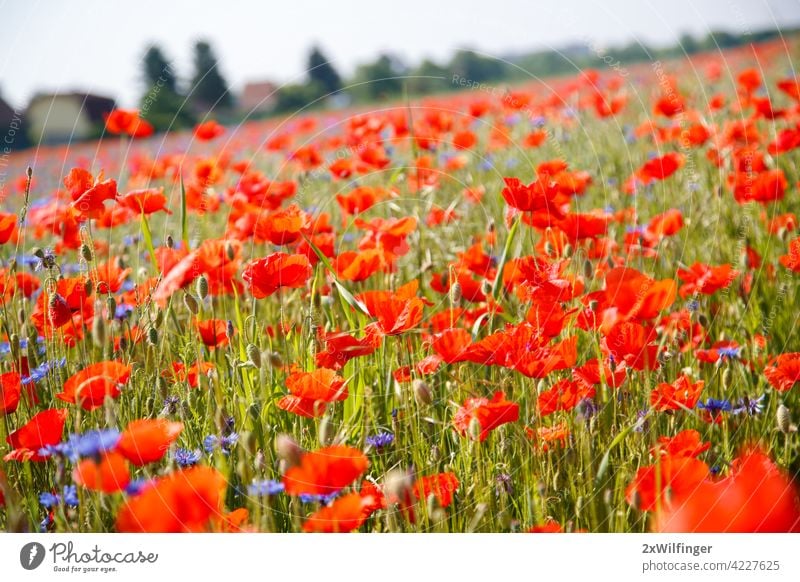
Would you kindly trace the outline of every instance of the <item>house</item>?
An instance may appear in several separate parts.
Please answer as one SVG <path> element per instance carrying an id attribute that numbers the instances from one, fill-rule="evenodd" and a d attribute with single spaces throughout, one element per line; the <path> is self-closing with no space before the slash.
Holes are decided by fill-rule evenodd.
<path id="1" fill-rule="evenodd" d="M 115 108 L 115 101 L 107 97 L 77 92 L 53 94 L 38 94 L 31 99 L 26 112 L 26 121 L 31 141 L 37 143 L 56 143 L 87 139 L 100 136 L 104 125 L 105 115 Z"/>
<path id="2" fill-rule="evenodd" d="M 22 112 L 16 110 L 0 97 L 0 153 L 7 153 L 13 150 L 20 149 L 27 147 L 27 140 L 23 123 L 23 116 Z"/>
<path id="3" fill-rule="evenodd" d="M 239 108 L 243 113 L 250 114 L 268 113 L 273 109 L 276 101 L 278 87 L 273 83 L 267 81 L 263 82 L 254 82 L 246 84 L 239 99 Z"/>

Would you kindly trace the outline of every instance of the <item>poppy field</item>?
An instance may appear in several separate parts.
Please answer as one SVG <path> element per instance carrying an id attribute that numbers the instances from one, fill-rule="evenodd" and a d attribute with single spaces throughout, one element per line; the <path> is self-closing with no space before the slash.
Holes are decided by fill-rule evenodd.
<path id="1" fill-rule="evenodd" d="M 451 92 L 348 110 L 314 111 L 227 127 L 207 118 L 192 131 L 157 135 L 137 111 L 118 109 L 109 114 L 99 142 L 34 148 L 10 155 L 0 214 L 0 458 L 0 528 L 15 532 L 787 532 L 800 530 L 800 503 L 795 478 L 800 468 L 800 345 L 797 327 L 800 298 L 800 86 L 791 69 L 800 47 L 793 38 L 682 60 L 606 68 L 505 88 L 454 78 Z"/>

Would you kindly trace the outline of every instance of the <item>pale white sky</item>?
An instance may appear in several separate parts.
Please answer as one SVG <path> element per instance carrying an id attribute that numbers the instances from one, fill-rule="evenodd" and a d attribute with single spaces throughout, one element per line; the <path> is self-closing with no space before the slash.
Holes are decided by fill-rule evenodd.
<path id="1" fill-rule="evenodd" d="M 219 55 L 222 70 L 233 90 L 239 90 L 246 81 L 269 79 L 284 83 L 303 73 L 309 46 L 318 42 L 341 72 L 350 73 L 358 63 L 373 59 L 379 51 L 391 51 L 413 64 L 427 56 L 443 62 L 457 48 L 471 47 L 496 57 L 541 48 L 558 48 L 578 40 L 609 45 L 636 39 L 659 45 L 673 42 L 683 31 L 702 35 L 710 29 L 753 31 L 768 27 L 800 26 L 800 0 L 366 0 L 286 0 L 279 2 L 232 0 L 137 0 L 133 2 L 94 0 L 0 0 L 0 94 L 14 106 L 21 107 L 35 91 L 90 91 L 115 97 L 122 105 L 135 106 L 142 91 L 139 63 L 148 42 L 159 42 L 183 78 L 190 76 L 191 43 L 200 36 L 211 41 Z"/>

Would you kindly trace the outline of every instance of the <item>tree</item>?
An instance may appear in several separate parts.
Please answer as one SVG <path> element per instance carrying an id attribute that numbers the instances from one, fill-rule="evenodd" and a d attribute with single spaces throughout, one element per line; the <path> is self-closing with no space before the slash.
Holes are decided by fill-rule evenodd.
<path id="1" fill-rule="evenodd" d="M 355 78 L 357 85 L 354 90 L 357 96 L 363 99 L 379 99 L 402 92 L 404 77 L 407 71 L 405 65 L 397 58 L 388 54 L 381 54 L 374 62 L 361 65 L 356 69 Z"/>
<path id="2" fill-rule="evenodd" d="M 193 57 L 194 73 L 191 84 L 190 99 L 197 105 L 199 109 L 228 108 L 232 106 L 232 96 L 228 89 L 227 83 L 219 70 L 217 58 L 210 44 L 205 41 L 199 41 L 195 44 Z"/>
<path id="3" fill-rule="evenodd" d="M 342 87 L 342 82 L 338 73 L 330 61 L 326 58 L 318 47 L 313 47 L 309 56 L 308 63 L 308 73 L 310 81 L 319 85 L 324 91 L 323 95 L 329 95 L 338 92 Z"/>
<path id="4" fill-rule="evenodd" d="M 504 62 L 500 60 L 481 56 L 470 50 L 459 50 L 454 56 L 449 67 L 456 75 L 474 82 L 481 82 L 491 80 L 496 80 L 504 77 L 507 73 L 507 68 Z"/>
<path id="5" fill-rule="evenodd" d="M 193 113 L 187 105 L 185 96 L 178 91 L 177 84 L 177 75 L 171 63 L 157 45 L 151 45 L 147 50 L 143 59 L 143 76 L 145 91 L 140 100 L 139 108 L 141 116 L 151 123 L 158 130 L 178 129 L 192 126 L 195 121 Z"/>
<path id="6" fill-rule="evenodd" d="M 451 77 L 447 69 L 426 58 L 418 67 L 411 71 L 407 84 L 409 92 L 413 94 L 424 94 L 447 90 L 451 88 Z"/>
<path id="7" fill-rule="evenodd" d="M 174 70 L 171 64 L 158 45 L 151 45 L 148 48 L 143 59 L 144 67 L 144 80 L 147 87 L 158 85 L 173 92 L 177 92 L 177 78 Z"/>

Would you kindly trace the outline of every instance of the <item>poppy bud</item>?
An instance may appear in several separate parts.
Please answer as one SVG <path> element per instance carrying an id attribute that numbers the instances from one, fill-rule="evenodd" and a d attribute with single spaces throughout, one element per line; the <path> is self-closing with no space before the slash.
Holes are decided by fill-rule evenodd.
<path id="1" fill-rule="evenodd" d="M 583 274 L 586 279 L 592 279 L 594 275 L 594 268 L 590 259 L 586 259 L 583 264 Z"/>
<path id="2" fill-rule="evenodd" d="M 16 333 L 12 333 L 9 340 L 10 347 L 11 353 L 15 355 L 19 353 L 20 345 L 20 341 L 19 337 Z"/>
<path id="3" fill-rule="evenodd" d="M 459 282 L 455 281 L 451 286 L 449 292 L 450 305 L 454 307 L 459 305 L 461 301 L 462 297 L 462 287 Z"/>
<path id="4" fill-rule="evenodd" d="M 232 245 L 228 242 L 226 242 L 225 246 L 225 250 L 226 256 L 229 261 L 233 261 L 235 258 L 235 251 Z"/>
<path id="5" fill-rule="evenodd" d="M 299 465 L 303 452 L 302 448 L 297 443 L 292 436 L 282 433 L 277 436 L 275 442 L 276 453 L 281 460 L 285 461 L 287 468 Z"/>
<path id="6" fill-rule="evenodd" d="M 242 435 L 242 443 L 244 447 L 245 451 L 252 455 L 255 454 L 257 445 L 257 439 L 255 433 L 251 431 L 245 431 Z"/>
<path id="7" fill-rule="evenodd" d="M 172 249 L 174 248 L 174 240 L 172 236 L 173 235 L 167 235 L 165 243 L 167 248 Z"/>
<path id="8" fill-rule="evenodd" d="M 593 312 L 597 311 L 597 310 L 599 306 L 599 302 L 596 300 L 591 300 L 589 303 L 589 309 Z"/>
<path id="9" fill-rule="evenodd" d="M 226 325 L 226 335 L 229 341 L 232 340 L 233 336 L 234 336 L 235 330 L 233 323 L 231 320 L 227 320 Z"/>
<path id="10" fill-rule="evenodd" d="M 106 299 L 106 316 L 109 321 L 111 321 L 115 318 L 117 305 L 114 297 L 109 295 Z"/>
<path id="11" fill-rule="evenodd" d="M 57 328 L 62 326 L 71 320 L 72 314 L 70 309 L 64 298 L 60 294 L 56 293 L 51 296 L 48 305 L 48 316 L 52 325 Z"/>
<path id="12" fill-rule="evenodd" d="M 106 339 L 106 325 L 105 320 L 101 317 L 97 316 L 93 318 L 92 327 L 92 339 L 96 347 L 101 348 L 105 345 Z"/>
<path id="13" fill-rule="evenodd" d="M 24 308 L 20 308 L 17 312 L 17 319 L 20 326 L 24 325 L 27 320 L 27 316 L 25 312 Z"/>
<path id="14" fill-rule="evenodd" d="M 260 369 L 262 364 L 261 353 L 257 346 L 251 343 L 247 345 L 246 350 L 248 361 L 253 364 L 254 367 Z"/>
<path id="15" fill-rule="evenodd" d="M 31 179 L 33 175 L 33 171 L 32 167 L 28 166 L 26 169 L 26 175 L 28 179 Z"/>
<path id="16" fill-rule="evenodd" d="M 544 247 L 544 251 L 547 256 L 553 256 L 555 250 L 553 245 L 549 240 L 545 242 Z"/>
<path id="17" fill-rule="evenodd" d="M 87 243 L 82 243 L 80 249 L 80 255 L 87 263 L 92 261 L 93 253 L 91 249 Z"/>
<path id="18" fill-rule="evenodd" d="M 433 400 L 430 388 L 427 383 L 419 379 L 415 379 L 412 383 L 412 388 L 416 402 L 420 405 L 430 405 Z"/>
<path id="19" fill-rule="evenodd" d="M 702 313 L 698 315 L 698 321 L 703 328 L 704 326 L 704 328 L 708 326 L 708 319 L 706 315 Z"/>
<path id="20" fill-rule="evenodd" d="M 326 447 L 332 444 L 335 431 L 331 423 L 330 419 L 326 414 L 320 421 L 318 429 L 318 439 L 321 447 Z"/>
<path id="21" fill-rule="evenodd" d="M 92 280 L 87 278 L 84 283 L 84 289 L 86 296 L 91 295 L 93 291 L 94 285 Z"/>
<path id="22" fill-rule="evenodd" d="M 189 293 L 185 293 L 183 297 L 183 301 L 185 306 L 189 310 L 192 315 L 197 315 L 199 311 L 199 305 L 195 297 Z"/>
<path id="23" fill-rule="evenodd" d="M 276 368 L 280 368 L 283 364 L 283 360 L 281 355 L 277 352 L 271 352 L 269 356 L 269 362 L 272 367 Z"/>
<path id="24" fill-rule="evenodd" d="M 563 251 L 562 253 L 563 257 L 568 258 L 572 256 L 574 250 L 571 244 L 570 245 L 569 243 L 564 246 Z"/>
<path id="25" fill-rule="evenodd" d="M 158 342 L 158 333 L 155 327 L 149 327 L 147 334 L 147 340 L 149 344 L 153 346 L 157 346 Z"/>
<path id="26" fill-rule="evenodd" d="M 209 288 L 208 281 L 203 274 L 197 279 L 196 286 L 197 293 L 201 301 L 207 299 L 209 292 Z"/>
<path id="27" fill-rule="evenodd" d="M 485 279 L 483 279 L 481 283 L 481 293 L 487 296 L 491 294 L 493 285 L 489 280 Z"/>
<path id="28" fill-rule="evenodd" d="M 776 413 L 776 422 L 778 430 L 784 434 L 788 434 L 791 430 L 791 418 L 790 411 L 782 402 L 778 407 Z"/>

